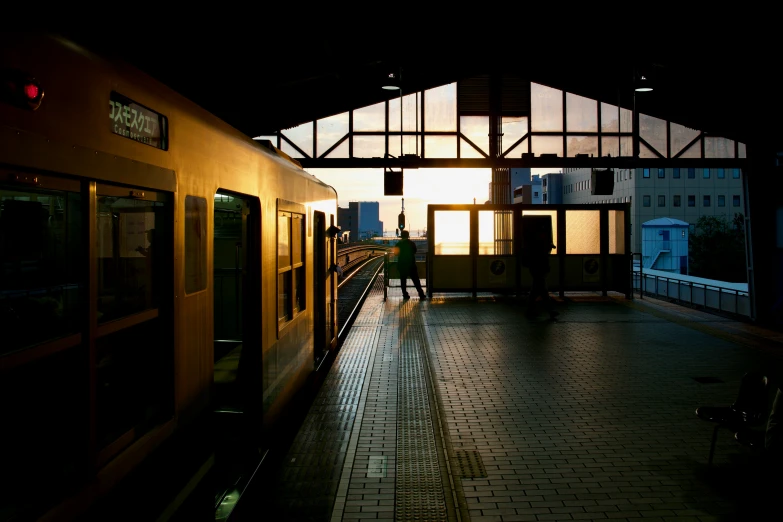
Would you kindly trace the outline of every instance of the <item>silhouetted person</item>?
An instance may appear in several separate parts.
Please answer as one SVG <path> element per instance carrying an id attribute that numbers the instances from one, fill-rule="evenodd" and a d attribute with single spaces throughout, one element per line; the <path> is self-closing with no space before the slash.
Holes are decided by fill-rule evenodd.
<path id="1" fill-rule="evenodd" d="M 552 319 L 560 315 L 554 308 L 554 304 L 547 289 L 546 278 L 550 270 L 549 260 L 552 249 L 556 248 L 548 238 L 547 234 L 543 231 L 539 231 L 535 241 L 528 248 L 528 268 L 532 278 L 532 284 L 528 299 L 526 315 L 529 317 L 535 317 L 538 313 L 538 309 L 537 300 L 540 298 L 542 304 Z"/>
<path id="2" fill-rule="evenodd" d="M 402 293 L 405 300 L 411 298 L 407 292 L 407 278 L 411 279 L 418 293 L 421 300 L 426 300 L 426 295 L 422 288 L 417 269 L 415 258 L 417 248 L 414 242 L 409 239 L 409 233 L 406 229 L 401 232 L 402 239 L 396 243 L 395 247 L 398 258 L 397 264 L 400 277 Z"/>

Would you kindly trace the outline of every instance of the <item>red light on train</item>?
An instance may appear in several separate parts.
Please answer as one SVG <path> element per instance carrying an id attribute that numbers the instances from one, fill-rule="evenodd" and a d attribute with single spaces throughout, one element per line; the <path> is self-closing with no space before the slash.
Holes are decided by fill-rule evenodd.
<path id="1" fill-rule="evenodd" d="M 0 98 L 4 101 L 18 107 L 33 110 L 38 109 L 44 96 L 44 91 L 39 82 L 34 78 L 21 71 L 15 70 L 5 70 L 0 73 Z"/>
<path id="2" fill-rule="evenodd" d="M 23 92 L 29 101 L 34 101 L 38 96 L 40 91 L 39 86 L 31 82 L 26 82 L 23 88 Z"/>

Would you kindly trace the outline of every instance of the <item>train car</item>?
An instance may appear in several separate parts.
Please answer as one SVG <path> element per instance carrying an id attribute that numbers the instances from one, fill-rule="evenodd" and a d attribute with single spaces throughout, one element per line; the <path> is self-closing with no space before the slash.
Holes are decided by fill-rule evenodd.
<path id="1" fill-rule="evenodd" d="M 55 35 L 2 33 L 0 56 L 0 327 L 0 520 L 78 520 L 130 485 L 137 475 L 157 480 L 131 492 L 136 504 L 146 504 L 158 484 L 175 484 L 215 466 L 215 440 L 229 441 L 232 446 L 257 451 L 287 412 L 292 400 L 337 348 L 336 190 L 306 172 L 283 152 L 253 140 L 154 79 L 128 65 L 110 60 Z"/>

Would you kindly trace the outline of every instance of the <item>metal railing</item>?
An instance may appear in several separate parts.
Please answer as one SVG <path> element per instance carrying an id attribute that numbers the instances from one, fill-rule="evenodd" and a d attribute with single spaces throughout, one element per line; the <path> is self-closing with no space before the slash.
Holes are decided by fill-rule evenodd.
<path id="1" fill-rule="evenodd" d="M 638 290 L 642 299 L 645 293 L 649 296 L 662 297 L 693 306 L 699 306 L 709 310 L 713 310 L 747 317 L 751 317 L 750 299 L 748 292 L 720 285 L 717 281 L 713 284 L 707 283 L 698 283 L 681 279 L 675 274 L 671 276 L 663 276 L 643 271 L 634 267 L 632 271 L 632 286 L 634 290 Z"/>

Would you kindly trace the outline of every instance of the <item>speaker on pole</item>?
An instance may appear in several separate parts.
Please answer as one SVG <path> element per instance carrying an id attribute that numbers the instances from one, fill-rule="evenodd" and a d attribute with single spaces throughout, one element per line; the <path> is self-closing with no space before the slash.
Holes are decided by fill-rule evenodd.
<path id="1" fill-rule="evenodd" d="M 384 196 L 403 196 L 403 173 L 402 169 L 400 171 L 384 170 Z"/>

